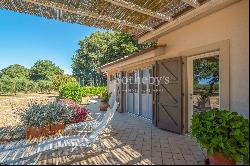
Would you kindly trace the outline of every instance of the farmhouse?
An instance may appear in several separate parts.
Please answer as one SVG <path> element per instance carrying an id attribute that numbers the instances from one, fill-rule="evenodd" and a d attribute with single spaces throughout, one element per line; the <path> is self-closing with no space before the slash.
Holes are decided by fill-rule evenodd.
<path id="1" fill-rule="evenodd" d="M 153 41 L 157 41 L 157 46 L 152 47 L 104 65 L 98 68 L 99 71 L 107 74 L 109 91 L 117 95 L 115 96 L 120 103 L 119 112 L 128 112 L 145 118 L 151 120 L 153 124 L 160 128 L 178 133 L 183 133 L 188 132 L 191 124 L 190 118 L 195 111 L 201 111 L 197 104 L 196 88 L 194 84 L 195 66 L 203 60 L 217 62 L 218 64 L 218 72 L 218 78 L 217 82 L 218 86 L 217 93 L 209 97 L 204 106 L 210 108 L 220 108 L 235 111 L 247 117 L 249 116 L 249 89 L 248 85 L 249 81 L 249 23 L 249 0 L 213 0 L 200 5 L 193 5 L 195 9 L 182 15 L 170 22 L 162 25 L 154 30 L 139 36 L 139 42 Z"/>

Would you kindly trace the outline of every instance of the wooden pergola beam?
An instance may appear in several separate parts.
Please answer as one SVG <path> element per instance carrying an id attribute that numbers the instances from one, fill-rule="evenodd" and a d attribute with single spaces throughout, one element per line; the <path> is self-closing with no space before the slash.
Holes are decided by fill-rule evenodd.
<path id="1" fill-rule="evenodd" d="M 141 7 L 140 6 L 130 2 L 128 2 L 124 0 L 105 0 L 105 1 L 117 6 L 118 6 L 132 10 L 146 15 L 150 16 L 154 18 L 160 19 L 166 21 L 171 21 L 174 19 L 170 16 L 168 16 L 164 14 L 156 12 L 154 12 L 148 9 Z"/>
<path id="2" fill-rule="evenodd" d="M 24 0 L 22 1 L 42 6 L 52 8 L 66 12 L 67 12 L 83 16 L 93 18 L 99 20 L 110 22 L 126 26 L 133 28 L 142 30 L 147 31 L 151 31 L 155 30 L 151 27 L 146 26 L 141 24 L 136 24 L 136 25 L 125 20 L 122 20 L 110 17 L 109 16 L 99 15 L 98 14 L 85 11 L 82 10 L 78 8 L 69 7 L 69 6 L 62 4 L 53 2 L 46 0 L 41 1 L 39 0 Z"/>
<path id="3" fill-rule="evenodd" d="M 184 2 L 195 8 L 198 8 L 200 5 L 201 4 L 197 1 L 199 0 L 181 0 Z"/>

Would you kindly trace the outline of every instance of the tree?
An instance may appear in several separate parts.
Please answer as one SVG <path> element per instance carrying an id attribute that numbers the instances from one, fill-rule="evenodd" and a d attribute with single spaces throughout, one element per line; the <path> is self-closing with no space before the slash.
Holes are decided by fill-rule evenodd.
<path id="1" fill-rule="evenodd" d="M 12 64 L 14 65 L 11 65 L 1 70 L 0 75 L 1 76 L 6 75 L 4 76 L 9 76 L 11 78 L 28 78 L 29 76 L 29 69 L 28 69 L 21 65 L 17 64 Z"/>
<path id="2" fill-rule="evenodd" d="M 217 55 L 216 57 L 212 57 L 197 59 L 194 62 L 194 86 L 198 91 L 199 96 L 200 94 L 199 103 L 200 107 L 204 108 L 207 101 L 210 95 L 211 96 L 215 94 L 213 93 L 219 89 L 219 60 Z M 203 85 L 199 82 L 203 81 L 204 80 L 207 82 L 206 85 Z"/>
<path id="3" fill-rule="evenodd" d="M 53 61 L 45 60 L 39 60 L 31 67 L 30 72 L 30 77 L 31 79 L 36 81 L 39 80 L 50 80 L 53 76 L 58 75 L 59 75 L 63 74 L 63 70 L 61 69 L 53 63 L 51 62 Z"/>
<path id="4" fill-rule="evenodd" d="M 62 85 L 66 83 L 73 82 L 73 83 L 77 83 L 76 79 L 73 77 L 69 75 L 65 75 L 67 74 L 63 75 L 57 75 L 52 78 L 53 85 L 55 90 L 59 90 L 59 87 Z"/>
<path id="5" fill-rule="evenodd" d="M 218 57 L 207 57 L 209 58 L 204 58 L 198 59 L 194 61 L 194 80 L 195 84 L 200 84 L 198 83 L 202 80 L 206 80 L 208 82 L 209 86 L 209 93 L 213 93 L 215 90 L 216 85 L 219 81 L 219 62 Z"/>
<path id="6" fill-rule="evenodd" d="M 138 44 L 138 41 L 134 39 L 130 36 L 126 34 L 118 32 L 96 32 L 79 42 L 80 48 L 78 49 L 73 57 L 73 62 L 72 66 L 73 70 L 73 74 L 79 78 L 83 79 L 85 85 L 90 85 L 91 83 L 98 84 L 103 84 L 106 82 L 106 78 L 101 74 L 97 73 L 96 68 L 102 65 L 120 58 L 133 53 L 147 47 L 151 46 L 155 43 L 143 44 Z"/>
<path id="7" fill-rule="evenodd" d="M 51 92 L 53 89 L 53 82 L 52 81 L 44 80 L 40 80 L 38 81 L 37 82 L 39 91 L 42 93 L 47 93 L 45 92 L 50 93 L 51 93 Z"/>
<path id="8" fill-rule="evenodd" d="M 6 75 L 5 75 L 1 77 L 0 80 L 0 92 L 6 94 L 11 93 L 15 93 L 15 86 L 12 86 L 16 84 L 15 83 L 14 79 L 13 79 Z"/>

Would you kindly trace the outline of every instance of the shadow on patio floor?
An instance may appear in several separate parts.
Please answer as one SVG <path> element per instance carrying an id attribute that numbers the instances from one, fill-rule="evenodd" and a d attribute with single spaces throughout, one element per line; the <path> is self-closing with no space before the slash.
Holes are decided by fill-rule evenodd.
<path id="1" fill-rule="evenodd" d="M 126 113 L 116 113 L 114 119 L 111 124 L 111 130 L 107 128 L 106 132 L 101 135 L 101 138 L 108 150 L 107 152 L 101 151 L 95 146 L 88 151 L 78 150 L 71 152 L 65 149 L 48 154 L 44 154 L 38 164 L 48 164 L 87 165 L 128 165 L 137 165 L 168 164 L 175 165 L 186 164 L 199 165 L 204 164 L 204 160 L 206 155 L 191 137 L 177 134 L 161 130 L 155 127 L 149 122 L 132 116 Z"/>

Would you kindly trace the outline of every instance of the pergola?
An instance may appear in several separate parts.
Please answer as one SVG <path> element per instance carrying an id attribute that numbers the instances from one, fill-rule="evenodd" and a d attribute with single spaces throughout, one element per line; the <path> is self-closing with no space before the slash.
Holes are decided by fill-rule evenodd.
<path id="1" fill-rule="evenodd" d="M 50 19 L 54 19 L 66 22 L 76 23 L 101 28 L 120 31 L 131 34 L 137 38 L 138 38 L 147 33 L 153 31 L 162 25 L 173 21 L 177 18 L 195 9 L 209 1 L 210 0 L 0 0 L 0 8 L 43 17 Z"/>

